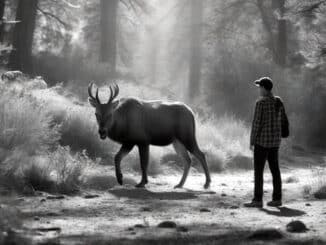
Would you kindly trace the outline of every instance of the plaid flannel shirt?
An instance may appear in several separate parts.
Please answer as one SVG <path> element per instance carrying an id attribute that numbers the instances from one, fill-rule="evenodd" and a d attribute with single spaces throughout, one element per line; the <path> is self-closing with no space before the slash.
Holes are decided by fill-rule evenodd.
<path id="1" fill-rule="evenodd" d="M 252 124 L 251 134 L 250 139 L 250 145 L 259 145 L 268 148 L 279 147 L 281 142 L 281 125 L 282 121 L 286 118 L 284 106 L 281 106 L 277 112 L 276 105 L 276 100 L 273 95 L 269 95 L 261 98 L 257 100 L 255 109 L 254 118 Z"/>

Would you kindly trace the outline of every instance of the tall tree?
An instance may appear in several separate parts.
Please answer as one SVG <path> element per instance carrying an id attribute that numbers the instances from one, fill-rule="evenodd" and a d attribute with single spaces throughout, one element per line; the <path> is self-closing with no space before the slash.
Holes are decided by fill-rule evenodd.
<path id="1" fill-rule="evenodd" d="M 32 54 L 33 40 L 36 21 L 36 16 L 38 0 L 19 0 L 18 3 L 16 15 L 16 21 L 18 21 L 14 27 L 13 44 L 13 51 L 11 52 L 9 64 L 10 68 L 20 70 L 27 73 L 33 73 Z"/>
<path id="2" fill-rule="evenodd" d="M 285 0 L 273 0 L 271 5 L 268 9 L 264 4 L 264 0 L 257 0 L 257 4 L 262 20 L 264 28 L 268 36 L 267 44 L 272 54 L 274 62 L 279 65 L 286 65 L 287 57 L 287 44 L 288 40 L 287 35 L 287 21 L 284 17 L 285 13 Z M 273 14 L 273 13 L 276 9 L 278 13 L 276 19 Z M 276 28 L 273 27 L 276 26 Z"/>
<path id="3" fill-rule="evenodd" d="M 194 98 L 194 96 L 198 95 L 199 90 L 200 86 L 201 73 L 202 59 L 202 44 L 201 40 L 202 34 L 203 9 L 203 0 L 191 0 L 190 5 L 190 17 L 191 21 L 190 36 L 190 51 L 189 74 L 189 82 L 188 95 L 188 99 Z"/>
<path id="4" fill-rule="evenodd" d="M 287 35 L 287 21 L 284 17 L 285 13 L 285 0 L 273 0 L 276 1 L 276 8 L 279 14 L 278 18 L 277 19 L 277 26 L 278 30 L 277 35 L 277 52 L 278 64 L 282 65 L 286 65 L 287 59 L 287 44 L 288 40 Z"/>
<path id="5" fill-rule="evenodd" d="M 0 42 L 3 42 L 4 38 L 4 20 L 5 6 L 6 0 L 0 0 Z"/>
<path id="6" fill-rule="evenodd" d="M 117 18 L 118 6 L 119 0 L 101 0 L 101 20 L 100 24 L 101 28 L 101 42 L 100 61 L 109 63 L 112 72 L 115 72 L 116 68 L 117 50 Z"/>

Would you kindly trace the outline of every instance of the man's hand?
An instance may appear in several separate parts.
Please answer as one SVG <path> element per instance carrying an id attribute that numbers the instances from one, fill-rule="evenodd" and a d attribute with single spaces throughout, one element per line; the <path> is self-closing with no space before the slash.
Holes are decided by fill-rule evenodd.
<path id="1" fill-rule="evenodd" d="M 254 151 L 254 145 L 250 145 L 250 150 L 253 151 Z"/>

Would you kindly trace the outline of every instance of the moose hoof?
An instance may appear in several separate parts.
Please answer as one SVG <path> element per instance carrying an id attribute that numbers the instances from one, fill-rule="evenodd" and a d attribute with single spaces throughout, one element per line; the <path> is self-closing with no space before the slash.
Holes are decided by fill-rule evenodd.
<path id="1" fill-rule="evenodd" d="M 135 186 L 137 188 L 145 188 L 145 183 L 140 183 Z"/>
<path id="2" fill-rule="evenodd" d="M 205 182 L 204 188 L 207 189 L 210 187 L 210 182 L 206 183 Z"/>
<path id="3" fill-rule="evenodd" d="M 117 182 L 121 185 L 123 185 L 123 175 L 121 174 L 117 174 Z"/>
<path id="4" fill-rule="evenodd" d="M 174 189 L 179 189 L 183 188 L 183 185 L 179 184 L 175 186 L 174 185 Z"/>

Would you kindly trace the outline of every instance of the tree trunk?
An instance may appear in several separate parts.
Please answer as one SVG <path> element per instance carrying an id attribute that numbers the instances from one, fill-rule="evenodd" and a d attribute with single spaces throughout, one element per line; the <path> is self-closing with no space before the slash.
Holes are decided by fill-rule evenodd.
<path id="1" fill-rule="evenodd" d="M 284 20 L 285 6 L 285 0 L 278 0 L 279 5 L 278 6 L 280 17 L 278 20 L 278 47 L 277 45 L 278 53 L 278 61 L 279 65 L 286 65 L 287 55 L 287 22 L 285 18 Z"/>
<path id="2" fill-rule="evenodd" d="M 4 22 L 3 24 L 4 18 L 5 6 L 6 0 L 0 0 L 0 22 L 1 20 L 0 27 L 0 42 L 2 43 L 4 40 Z"/>
<path id="3" fill-rule="evenodd" d="M 272 3 L 270 11 L 278 10 L 280 15 L 277 20 L 277 31 L 273 30 L 271 23 L 273 20 L 267 12 L 263 4 L 263 0 L 257 0 L 257 5 L 259 9 L 261 16 L 264 28 L 268 36 L 267 46 L 270 50 L 272 54 L 273 60 L 276 64 L 284 66 L 286 65 L 287 55 L 287 22 L 284 18 L 285 8 L 285 0 L 273 0 Z"/>
<path id="4" fill-rule="evenodd" d="M 111 71 L 115 74 L 116 67 L 117 45 L 117 18 L 118 4 L 118 0 L 101 0 L 101 24 L 100 22 L 101 28 L 101 39 L 100 62 L 108 62 L 111 67 Z"/>
<path id="5" fill-rule="evenodd" d="M 16 21 L 20 22 L 15 24 L 13 38 L 13 50 L 11 53 L 10 58 L 9 65 L 11 69 L 20 70 L 23 72 L 31 74 L 33 73 L 32 54 L 33 40 L 36 21 L 36 17 L 37 7 L 38 0 L 19 0 L 18 3 L 16 15 Z"/>
<path id="6" fill-rule="evenodd" d="M 257 0 L 257 5 L 260 12 L 261 17 L 263 25 L 264 28 L 267 34 L 267 45 L 271 53 L 272 53 L 273 61 L 277 63 L 278 58 L 277 57 L 277 53 L 275 45 L 274 35 L 271 23 L 268 15 L 265 9 L 263 4 L 263 0 Z"/>
<path id="7" fill-rule="evenodd" d="M 190 41 L 190 53 L 189 74 L 189 78 L 188 99 L 190 100 L 194 98 L 199 92 L 201 75 L 202 57 L 202 47 L 201 43 L 202 31 L 203 9 L 203 0 L 191 0 L 191 5 L 190 16 L 191 20 Z"/>

